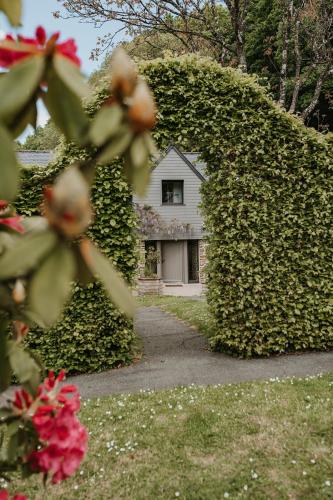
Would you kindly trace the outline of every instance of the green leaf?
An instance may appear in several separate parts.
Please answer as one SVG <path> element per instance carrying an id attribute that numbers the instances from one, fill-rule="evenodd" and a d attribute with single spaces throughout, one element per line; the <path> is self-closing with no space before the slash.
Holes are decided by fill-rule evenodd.
<path id="1" fill-rule="evenodd" d="M 144 132 L 142 135 L 144 141 L 148 150 L 148 152 L 151 157 L 158 156 L 158 151 L 154 141 L 150 133 L 148 132 Z"/>
<path id="2" fill-rule="evenodd" d="M 123 117 L 123 111 L 119 105 L 114 105 L 112 106 L 108 106 L 102 107 L 95 117 L 91 125 L 90 130 L 90 137 L 93 143 L 97 146 L 104 144 L 107 140 L 114 136 L 118 134 L 118 129 Z"/>
<path id="3" fill-rule="evenodd" d="M 143 137 L 139 134 L 133 141 L 130 148 L 130 157 L 133 167 L 139 169 L 147 165 L 149 156 L 149 152 L 147 146 Z"/>
<path id="4" fill-rule="evenodd" d="M 105 148 L 98 158 L 98 163 L 107 163 L 124 152 L 128 147 L 133 137 L 133 132 L 129 130 L 127 126 L 121 130 L 119 129 L 120 134 L 113 138 L 112 143 Z"/>
<path id="5" fill-rule="evenodd" d="M 22 4 L 21 0 L 0 0 L 0 10 L 2 10 L 6 15 L 13 26 L 20 26 L 21 22 L 22 12 Z"/>
<path id="6" fill-rule="evenodd" d="M 92 244 L 89 240 L 81 241 L 81 249 L 82 255 L 88 266 L 95 275 L 100 279 L 116 306 L 122 310 L 129 316 L 133 316 L 134 310 L 134 301 L 131 292 L 121 276 L 116 271 L 109 260 L 101 253 L 97 247 Z"/>
<path id="7" fill-rule="evenodd" d="M 39 263 L 52 249 L 56 245 L 57 237 L 55 233 L 51 230 L 45 230 L 37 233 L 33 233 L 20 237 L 15 245 L 0 258 L 0 280 L 3 280 L 23 276 L 32 271 Z"/>
<path id="8" fill-rule="evenodd" d="M 28 352 L 24 350 L 21 346 L 12 341 L 8 342 L 9 346 L 9 361 L 12 369 L 19 381 L 26 390 L 33 395 L 36 393 L 38 386 L 40 382 L 40 369 L 35 361 Z"/>
<path id="9" fill-rule="evenodd" d="M 95 281 L 95 278 L 82 256 L 79 248 L 75 245 L 74 247 L 73 245 L 73 252 L 75 257 L 76 265 L 76 270 L 77 268 L 75 280 L 83 285 L 86 285 Z"/>
<path id="10" fill-rule="evenodd" d="M 35 129 L 37 124 L 37 110 L 36 101 L 28 102 L 28 105 L 23 108 L 21 112 L 17 115 L 11 123 L 8 123 L 8 127 L 11 133 L 14 138 L 19 137 L 24 131 L 29 124 Z"/>
<path id="11" fill-rule="evenodd" d="M 85 81 L 83 76 L 80 71 L 78 67 L 67 58 L 57 53 L 53 58 L 53 66 L 55 71 L 58 76 L 70 90 L 76 94 L 81 98 L 84 98 L 88 96 L 90 91 L 89 87 Z"/>
<path id="12" fill-rule="evenodd" d="M 17 193 L 19 181 L 19 171 L 15 153 L 13 149 L 13 142 L 6 129 L 0 126 L 0 199 L 11 201 L 15 199 Z"/>
<path id="13" fill-rule="evenodd" d="M 134 191 L 138 194 L 138 196 L 142 198 L 145 194 L 149 183 L 151 170 L 149 164 L 146 164 L 140 168 L 132 168 L 130 176 L 131 182 L 133 186 Z"/>
<path id="14" fill-rule="evenodd" d="M 9 387 L 11 379 L 11 371 L 9 362 L 8 357 L 7 334 L 7 330 L 9 322 L 0 318 L 0 392 L 4 391 Z"/>
<path id="15" fill-rule="evenodd" d="M 68 87 L 58 76 L 54 70 L 50 70 L 47 75 L 48 87 L 48 92 L 43 94 L 43 100 L 50 114 L 56 125 L 64 134 L 67 140 L 76 142 L 81 145 L 85 144 L 86 135 L 89 125 L 88 119 L 82 107 L 80 99 L 76 94 L 71 91 Z"/>
<path id="16" fill-rule="evenodd" d="M 0 95 L 6 97 L 1 99 L 0 110 L 0 118 L 7 123 L 11 123 L 15 117 L 28 103 L 38 88 L 45 68 L 45 61 L 43 56 L 39 55 L 34 55 L 13 66 L 8 73 L 3 74 L 0 78 Z"/>
<path id="17" fill-rule="evenodd" d="M 140 135 L 132 142 L 131 147 L 129 153 L 129 165 L 127 162 L 127 173 L 129 180 L 132 184 L 135 191 L 138 195 L 142 197 L 144 196 L 149 182 L 150 174 L 149 155 L 149 151 L 144 137 Z"/>
<path id="18" fill-rule="evenodd" d="M 74 278 L 76 269 L 75 262 L 72 251 L 64 244 L 58 244 L 55 248 L 42 263 L 33 276 L 30 285 L 28 293 L 30 307 L 35 314 L 40 317 L 46 326 L 50 326 L 57 321 L 69 296 L 71 289 L 71 283 Z"/>
<path id="19" fill-rule="evenodd" d="M 19 435 L 18 430 L 10 436 L 7 447 L 7 459 L 9 462 L 13 462 L 18 458 L 20 453 L 19 440 Z"/>

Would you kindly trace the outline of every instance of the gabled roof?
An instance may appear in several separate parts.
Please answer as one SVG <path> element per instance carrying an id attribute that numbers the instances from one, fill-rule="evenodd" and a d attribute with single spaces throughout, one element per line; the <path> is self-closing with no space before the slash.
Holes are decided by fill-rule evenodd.
<path id="1" fill-rule="evenodd" d="M 35 165 L 46 166 L 53 158 L 54 153 L 50 150 L 22 150 L 17 152 L 17 156 L 20 163 L 24 165 Z"/>
<path id="2" fill-rule="evenodd" d="M 178 147 L 172 144 L 170 144 L 167 149 L 160 157 L 155 164 L 154 169 L 158 166 L 163 159 L 168 155 L 171 150 L 174 150 L 178 155 L 184 162 L 193 172 L 201 181 L 205 181 L 205 176 L 204 178 L 203 171 L 206 165 L 202 162 L 198 162 L 197 160 L 200 154 L 200 153 L 196 152 L 190 153 L 182 153 Z"/>

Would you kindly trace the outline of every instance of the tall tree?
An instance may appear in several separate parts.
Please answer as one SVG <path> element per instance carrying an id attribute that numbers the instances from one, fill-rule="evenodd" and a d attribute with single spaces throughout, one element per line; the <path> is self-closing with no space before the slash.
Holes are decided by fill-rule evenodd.
<path id="1" fill-rule="evenodd" d="M 169 34 L 176 38 L 184 47 L 187 52 L 198 52 L 203 42 L 210 45 L 217 59 L 223 62 L 235 59 L 241 69 L 246 70 L 245 38 L 246 18 L 250 0 L 170 0 L 166 1 L 156 0 L 97 0 L 58 0 L 67 11 L 66 17 L 78 18 L 82 21 L 100 26 L 117 21 L 121 23 L 120 28 L 112 35 L 100 39 L 94 55 L 99 55 L 102 50 L 112 45 L 116 35 L 122 31 L 132 36 L 144 35 L 146 38 L 157 33 Z M 232 36 L 226 30 L 225 22 L 221 22 L 221 16 L 225 21 L 225 12 L 227 8 L 233 30 Z M 60 18 L 61 12 L 57 11 L 53 14 Z"/>
<path id="2" fill-rule="evenodd" d="M 306 123 L 313 123 L 313 111 L 320 109 L 327 116 L 330 112 L 329 108 L 332 104 L 331 92 L 333 88 L 332 70 L 333 66 L 332 38 L 333 34 L 333 0 L 259 0 L 251 4 L 247 21 L 248 26 L 246 49 L 250 72 L 255 72 L 266 77 L 276 100 L 291 113 L 298 113 Z M 325 125 L 325 120 L 329 120 L 332 129 L 331 117 L 324 117 L 324 122 L 320 119 L 320 126 Z"/>

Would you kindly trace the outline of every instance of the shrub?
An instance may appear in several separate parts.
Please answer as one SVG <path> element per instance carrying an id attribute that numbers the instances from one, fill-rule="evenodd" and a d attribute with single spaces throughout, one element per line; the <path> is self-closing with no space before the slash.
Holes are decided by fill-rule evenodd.
<path id="1" fill-rule="evenodd" d="M 199 150 L 207 164 L 208 181 L 204 184 L 202 204 L 208 236 L 208 302 L 217 326 L 211 337 L 212 348 L 248 356 L 308 349 L 328 349 L 333 347 L 332 312 L 332 279 L 333 275 L 332 242 L 332 159 L 331 148 L 324 136 L 311 129 L 305 128 L 298 119 L 281 110 L 267 95 L 254 78 L 229 68 L 223 68 L 211 61 L 188 56 L 175 59 L 162 59 L 144 64 L 142 68 L 153 91 L 159 108 L 159 123 L 155 133 L 156 140 L 164 148 L 171 139 L 186 150 Z"/>
<path id="2" fill-rule="evenodd" d="M 63 368 L 70 372 L 80 373 L 101 370 L 129 362 L 131 354 L 131 345 L 134 338 L 133 324 L 121 314 L 114 307 L 100 285 L 96 283 L 83 287 L 77 284 L 74 287 L 74 294 L 64 313 L 63 318 L 47 332 L 36 327 L 26 336 L 30 347 L 39 353 L 48 368 L 58 369 Z M 118 269 L 129 282 L 132 280 L 136 267 L 135 236 L 132 231 L 135 221 L 135 216 L 132 207 L 130 190 L 126 181 L 123 177 L 119 163 L 114 162 L 107 167 L 97 167 L 96 178 L 92 192 L 95 214 L 95 221 L 89 232 L 91 236 L 111 259 Z M 19 213 L 27 215 L 34 215 L 39 213 L 43 185 L 52 181 L 58 172 L 72 161 L 84 154 L 73 146 L 66 146 L 56 161 L 47 168 L 37 167 L 27 167 L 22 169 L 22 188 L 16 206 Z"/>

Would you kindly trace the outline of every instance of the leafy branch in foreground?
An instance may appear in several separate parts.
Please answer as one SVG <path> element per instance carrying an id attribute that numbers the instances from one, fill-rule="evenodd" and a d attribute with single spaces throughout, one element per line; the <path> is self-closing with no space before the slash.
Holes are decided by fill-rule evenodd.
<path id="1" fill-rule="evenodd" d="M 45 483 L 49 476 L 55 483 L 73 474 L 81 462 L 86 449 L 87 435 L 76 416 L 79 406 L 76 389 L 65 385 L 58 391 L 57 387 L 64 377 L 63 372 L 56 380 L 52 371 L 42 385 L 43 365 L 25 346 L 24 339 L 33 323 L 48 328 L 57 321 L 71 294 L 72 282 L 76 280 L 90 282 L 99 279 L 117 306 L 128 315 L 133 314 L 133 298 L 124 281 L 97 247 L 84 236 L 93 219 L 90 191 L 97 163 L 107 165 L 115 157 L 124 156 L 124 173 L 137 192 L 143 194 L 149 175 L 149 159 L 154 150 L 149 131 L 155 124 L 155 105 L 147 85 L 139 77 L 136 66 L 121 49 L 115 52 L 112 62 L 110 83 L 112 96 L 91 120 L 84 110 L 81 100 L 87 93 L 87 87 L 79 69 L 80 64 L 74 39 L 60 42 L 58 33 L 47 38 L 44 28 L 38 27 L 33 38 L 7 36 L 0 44 L 0 65 L 8 70 L 0 77 L 0 93 L 2 97 L 0 105 L 0 391 L 8 389 L 13 373 L 21 386 L 13 402 L 10 398 L 1 410 L 0 423 L 6 427 L 5 439 L 1 440 L 0 475 L 19 469 L 26 475 L 36 472 L 43 473 Z M 28 124 L 36 126 L 38 98 L 43 100 L 54 122 L 69 142 L 73 142 L 91 152 L 90 158 L 68 166 L 51 185 L 45 186 L 41 217 L 23 219 L 12 210 L 10 202 L 14 201 L 19 189 L 19 171 L 13 140 L 24 131 Z M 0 7 L 14 24 L 18 24 L 21 2 L 2 2 Z"/>

